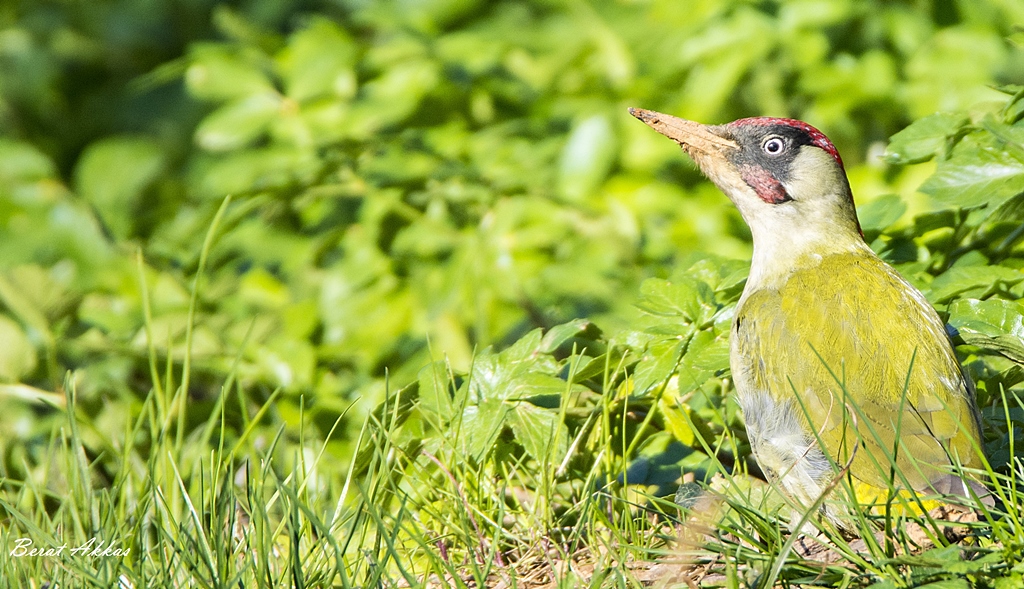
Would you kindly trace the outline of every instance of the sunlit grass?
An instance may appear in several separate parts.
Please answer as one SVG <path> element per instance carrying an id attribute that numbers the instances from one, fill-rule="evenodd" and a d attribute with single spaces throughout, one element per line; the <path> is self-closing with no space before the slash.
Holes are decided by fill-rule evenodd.
<path id="1" fill-rule="evenodd" d="M 353 587 L 528 586 L 553 582 L 555 586 L 634 587 L 658 581 L 729 586 L 770 587 L 777 583 L 860 587 L 881 581 L 900 587 L 963 578 L 984 587 L 1019 575 L 1022 513 L 1015 499 L 1021 466 L 1010 476 L 990 473 L 999 485 L 993 488 L 1006 503 L 1002 510 L 983 510 L 981 521 L 951 524 L 920 517 L 866 515 L 857 522 L 862 542 L 819 522 L 820 535 L 792 534 L 789 529 L 800 526 L 784 502 L 746 474 L 718 478 L 683 512 L 672 502 L 605 478 L 603 455 L 615 451 L 610 436 L 605 446 L 571 450 L 593 464 L 585 480 L 546 475 L 528 460 L 478 462 L 460 453 L 457 435 L 441 447 L 408 454 L 396 418 L 402 406 L 401 391 L 366 419 L 361 434 L 363 451 L 346 469 L 348 477 L 335 478 L 325 441 L 271 423 L 273 397 L 252 416 L 259 435 L 241 435 L 234 447 L 225 440 L 223 405 L 180 443 L 153 418 L 159 407 L 150 394 L 130 428 L 100 455 L 84 441 L 76 416 L 75 382 L 68 378 L 66 421 L 55 431 L 47 449 L 53 461 L 45 478 L 3 482 L 0 504 L 4 512 L 2 567 L 9 582 L 22 586 L 146 587 L 151 586 L 243 587 Z M 921 535 L 911 537 L 910 523 L 924 530 L 957 525 L 975 539 L 964 545 L 949 544 L 941 532 L 926 534 L 933 545 L 921 547 Z M 797 542 L 825 546 L 833 554 L 826 562 L 807 557 L 794 547 Z M 56 554 L 29 556 L 25 538 L 38 550 L 67 546 Z"/>

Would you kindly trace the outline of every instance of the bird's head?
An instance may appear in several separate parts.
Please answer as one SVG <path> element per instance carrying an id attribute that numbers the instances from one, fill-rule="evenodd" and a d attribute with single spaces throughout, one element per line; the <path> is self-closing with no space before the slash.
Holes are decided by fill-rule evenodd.
<path id="1" fill-rule="evenodd" d="M 752 231 L 755 251 L 755 271 L 760 257 L 762 263 L 810 252 L 818 254 L 864 246 L 849 185 L 839 153 L 826 136 L 809 124 L 797 120 L 763 117 L 742 119 L 724 125 L 710 126 L 643 109 L 630 109 L 630 113 L 660 133 L 677 142 L 693 158 L 700 168 L 733 202 Z"/>

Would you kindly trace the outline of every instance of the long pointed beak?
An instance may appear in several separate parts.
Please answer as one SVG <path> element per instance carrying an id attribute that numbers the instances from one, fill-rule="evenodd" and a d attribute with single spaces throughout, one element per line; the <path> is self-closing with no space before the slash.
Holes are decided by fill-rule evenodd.
<path id="1" fill-rule="evenodd" d="M 738 148 L 739 146 L 733 141 L 715 133 L 706 125 L 653 111 L 637 108 L 629 108 L 629 113 L 663 135 L 678 143 L 693 155 L 693 149 L 710 155 L 722 152 L 723 148 Z"/>

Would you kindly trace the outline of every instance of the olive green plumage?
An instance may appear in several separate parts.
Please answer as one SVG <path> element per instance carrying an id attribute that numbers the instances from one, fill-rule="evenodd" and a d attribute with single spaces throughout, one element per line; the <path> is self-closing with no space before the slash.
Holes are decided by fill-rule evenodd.
<path id="1" fill-rule="evenodd" d="M 817 432 L 826 453 L 842 467 L 852 458 L 849 473 L 857 481 L 884 491 L 890 484 L 891 455 L 900 473 L 893 482 L 924 492 L 948 491 L 949 484 L 942 484 L 957 461 L 965 466 L 977 466 L 978 421 L 971 392 L 939 317 L 919 292 L 866 247 L 857 251 L 827 255 L 819 260 L 809 259 L 778 286 L 761 288 L 746 293 L 737 309 L 732 338 L 732 371 L 742 396 L 765 394 L 780 407 L 775 411 L 794 411 Z M 771 415 L 757 415 L 755 411 L 773 411 L 767 398 L 746 414 L 755 455 L 764 468 L 775 469 L 792 468 L 796 460 L 787 460 L 771 442 Z M 859 441 L 864 445 L 855 455 L 851 453 Z M 811 492 L 804 500 L 816 499 Z"/>

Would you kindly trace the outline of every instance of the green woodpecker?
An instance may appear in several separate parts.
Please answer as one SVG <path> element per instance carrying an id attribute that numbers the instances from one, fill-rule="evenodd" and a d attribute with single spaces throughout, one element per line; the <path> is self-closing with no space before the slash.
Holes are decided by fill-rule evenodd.
<path id="1" fill-rule="evenodd" d="M 850 188 L 839 153 L 823 133 L 802 121 L 774 118 L 749 118 L 714 127 L 642 109 L 630 109 L 631 114 L 680 145 L 735 205 L 753 234 L 753 253 L 750 274 L 737 307 L 731 333 L 730 365 L 753 454 L 762 471 L 800 505 L 809 506 L 829 489 L 838 472 L 847 468 L 851 488 L 860 505 L 886 503 L 891 489 L 897 489 L 896 502 L 915 511 L 937 504 L 918 501 L 923 495 L 984 495 L 985 487 L 955 474 L 956 466 L 977 467 L 981 464 L 980 424 L 971 381 L 960 366 L 943 322 L 922 294 L 875 254 L 863 239 Z M 840 525 L 849 514 L 828 502 L 823 513 Z"/>

